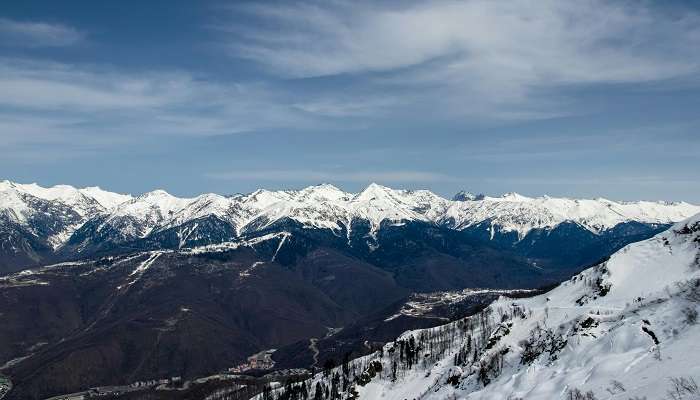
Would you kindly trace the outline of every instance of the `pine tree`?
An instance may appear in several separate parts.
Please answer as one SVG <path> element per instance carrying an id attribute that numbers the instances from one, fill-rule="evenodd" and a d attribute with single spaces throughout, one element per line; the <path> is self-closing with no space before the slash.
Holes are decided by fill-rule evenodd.
<path id="1" fill-rule="evenodd" d="M 338 373 L 336 372 L 333 376 L 331 383 L 331 399 L 334 400 L 340 399 L 339 386 L 340 377 Z"/>
<path id="2" fill-rule="evenodd" d="M 304 400 L 308 399 L 309 394 L 308 391 L 306 384 L 306 382 L 302 382 L 301 389 L 300 387 L 301 393 L 301 398 Z"/>
<path id="3" fill-rule="evenodd" d="M 315 388 L 314 400 L 323 400 L 324 396 L 323 391 L 323 389 L 320 382 L 317 382 Z"/>

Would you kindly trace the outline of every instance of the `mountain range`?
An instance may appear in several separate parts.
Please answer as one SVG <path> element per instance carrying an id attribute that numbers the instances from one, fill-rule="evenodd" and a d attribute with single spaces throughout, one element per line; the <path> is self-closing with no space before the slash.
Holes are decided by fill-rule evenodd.
<path id="1" fill-rule="evenodd" d="M 179 198 L 158 190 L 138 196 L 115 194 L 96 188 L 77 189 L 69 186 L 42 187 L 5 181 L 0 183 L 0 308 L 0 373 L 10 377 L 15 385 L 8 398 L 37 399 L 101 385 L 125 384 L 174 376 L 192 378 L 222 371 L 263 350 L 278 349 L 271 358 L 284 368 L 315 368 L 342 352 L 365 354 L 373 348 L 368 342 L 383 343 L 406 329 L 424 328 L 475 313 L 505 290 L 536 289 L 556 284 L 593 265 L 597 265 L 628 244 L 651 238 L 699 211 L 699 206 L 681 202 L 617 202 L 603 199 L 583 200 L 545 197 L 531 198 L 512 193 L 500 197 L 476 196 L 462 192 L 451 201 L 425 190 L 396 190 L 374 184 L 359 193 L 346 193 L 326 183 L 291 192 L 259 190 L 249 194 L 226 196 L 207 194 L 192 198 Z M 437 299 L 456 296 L 428 293 L 466 290 L 477 295 L 457 295 L 462 305 L 443 304 L 433 313 L 414 312 Z"/>
<path id="2" fill-rule="evenodd" d="M 414 223 L 459 232 L 474 239 L 513 249 L 531 258 L 552 258 L 551 254 L 542 254 L 542 248 L 551 249 L 547 242 L 559 235 L 579 235 L 587 247 L 595 247 L 599 237 L 611 236 L 604 241 L 609 243 L 621 236 L 647 235 L 700 211 L 700 207 L 682 202 L 617 202 L 604 199 L 586 200 L 544 197 L 530 198 L 511 192 L 500 197 L 476 196 L 462 192 L 450 201 L 426 190 L 395 190 L 375 184 L 358 193 L 347 193 L 327 183 L 299 190 L 281 191 L 258 190 L 246 195 L 225 196 L 206 194 L 191 198 L 178 198 L 162 190 L 155 190 L 136 197 L 108 192 L 96 187 L 80 189 L 65 185 L 44 188 L 35 184 L 19 184 L 3 180 L 0 184 L 0 229 L 3 234 L 0 246 L 0 273 L 12 272 L 31 266 L 95 255 L 121 253 L 137 250 L 178 249 L 230 242 L 285 230 L 292 224 L 296 229 L 313 230 L 346 239 L 347 245 L 363 247 L 370 252 L 377 243 L 377 234 L 383 227 Z M 556 262 L 578 264 L 595 261 L 594 257 L 568 254 Z"/>

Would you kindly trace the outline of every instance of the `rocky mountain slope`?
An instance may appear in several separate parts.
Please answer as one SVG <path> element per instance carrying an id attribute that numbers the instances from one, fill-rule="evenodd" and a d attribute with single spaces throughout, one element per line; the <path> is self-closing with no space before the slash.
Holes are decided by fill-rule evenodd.
<path id="1" fill-rule="evenodd" d="M 313 398 L 316 389 L 338 393 L 339 398 L 430 399 L 462 398 L 467 399 L 628 399 L 697 398 L 699 391 L 696 383 L 700 377 L 700 358 L 698 312 L 700 308 L 700 214 L 677 224 L 648 240 L 630 245 L 612 255 L 609 260 L 584 271 L 545 294 L 526 299 L 501 298 L 476 315 L 434 328 L 406 332 L 374 354 L 350 362 L 339 368 L 324 372 L 304 383 Z M 272 396 L 280 398 L 302 386 L 298 385 L 274 390 Z"/>

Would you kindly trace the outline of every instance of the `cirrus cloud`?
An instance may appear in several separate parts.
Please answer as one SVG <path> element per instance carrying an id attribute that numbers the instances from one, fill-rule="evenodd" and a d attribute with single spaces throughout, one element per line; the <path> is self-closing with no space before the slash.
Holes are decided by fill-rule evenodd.
<path id="1" fill-rule="evenodd" d="M 39 47 L 60 47 L 73 45 L 82 42 L 86 36 L 83 33 L 72 27 L 66 25 L 43 22 L 36 22 L 20 21 L 4 18 L 0 18 L 0 44 L 12 46 Z"/>
<path id="2" fill-rule="evenodd" d="M 455 1 L 443 0 L 430 2 L 373 3 L 343 1 L 234 6 L 235 14 L 249 15 L 248 23 L 227 24 L 223 22 L 216 25 L 232 56 L 252 60 L 277 75 L 289 78 L 345 77 L 361 81 L 354 89 L 360 100 L 372 101 L 378 94 L 390 93 L 415 107 L 450 116 L 463 115 L 473 118 L 508 120 L 544 119 L 581 112 L 565 92 L 575 86 L 646 83 L 697 77 L 700 67 L 700 14 L 692 10 L 671 11 L 646 2 L 594 0 L 575 1 L 545 0 L 535 2 L 522 0 L 504 2 L 485 0 Z"/>

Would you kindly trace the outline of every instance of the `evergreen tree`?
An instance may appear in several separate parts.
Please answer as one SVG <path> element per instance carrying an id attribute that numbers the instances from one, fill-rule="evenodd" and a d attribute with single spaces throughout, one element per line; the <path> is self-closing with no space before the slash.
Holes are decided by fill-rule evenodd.
<path id="1" fill-rule="evenodd" d="M 324 377 L 328 377 L 330 375 L 330 371 L 336 366 L 335 362 L 333 359 L 329 359 L 327 360 L 326 360 L 323 366 L 323 371 Z"/>
<path id="2" fill-rule="evenodd" d="M 320 382 L 317 382 L 315 388 L 314 400 L 323 400 L 324 397 L 323 388 Z"/>
<path id="3" fill-rule="evenodd" d="M 331 399 L 334 400 L 340 399 L 339 385 L 340 381 L 340 377 L 338 373 L 336 372 L 333 376 L 331 382 Z"/>
<path id="4" fill-rule="evenodd" d="M 300 393 L 301 397 L 303 400 L 307 400 L 309 395 L 307 387 L 306 382 L 302 382 L 301 388 L 300 389 Z"/>
<path id="5" fill-rule="evenodd" d="M 350 352 L 346 352 L 344 355 L 343 359 L 342 366 L 343 375 L 347 377 L 349 374 L 349 364 Z"/>
<path id="6" fill-rule="evenodd" d="M 272 390 L 270 386 L 269 385 L 265 385 L 263 389 L 263 400 L 273 400 Z"/>

